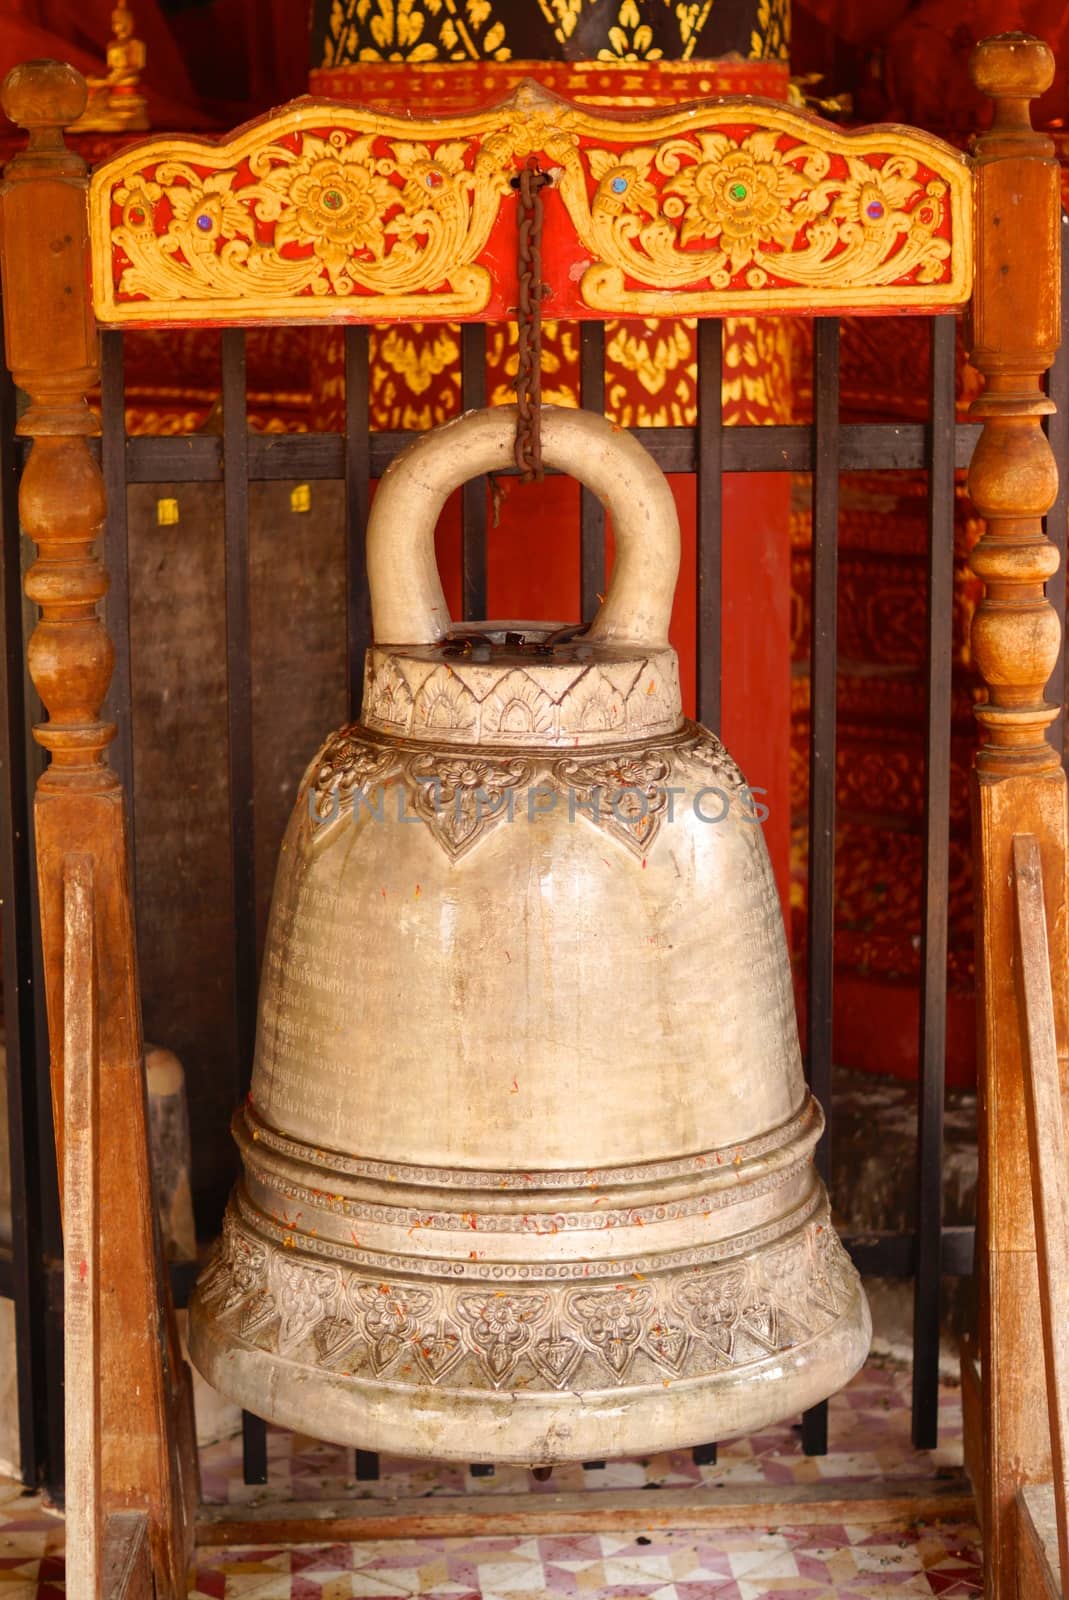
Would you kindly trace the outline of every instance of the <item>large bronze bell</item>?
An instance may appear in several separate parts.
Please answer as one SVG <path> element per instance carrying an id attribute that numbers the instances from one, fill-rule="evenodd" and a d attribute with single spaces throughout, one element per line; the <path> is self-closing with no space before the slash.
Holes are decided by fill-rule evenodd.
<path id="1" fill-rule="evenodd" d="M 611 509 L 617 553 L 607 597 L 587 630 L 526 623 L 451 624 L 435 564 L 434 526 L 447 495 L 466 479 L 510 464 L 517 414 L 504 406 L 468 414 L 414 441 L 385 473 L 375 498 L 366 543 L 375 640 L 367 659 L 362 721 L 331 736 L 308 767 L 282 849 L 265 954 L 252 1094 L 234 1123 L 245 1172 L 229 1204 L 220 1251 L 199 1284 L 191 1313 L 191 1356 L 208 1381 L 250 1411 L 328 1440 L 411 1455 L 538 1464 L 646 1452 L 731 1436 L 801 1412 L 848 1381 L 868 1351 L 870 1316 L 856 1273 L 830 1225 L 827 1197 L 810 1160 L 823 1120 L 804 1083 L 782 921 L 755 800 L 718 738 L 682 718 L 676 657 L 666 640 L 680 553 L 675 505 L 663 475 L 633 437 L 591 413 L 544 409 L 543 459 L 587 484 Z"/>

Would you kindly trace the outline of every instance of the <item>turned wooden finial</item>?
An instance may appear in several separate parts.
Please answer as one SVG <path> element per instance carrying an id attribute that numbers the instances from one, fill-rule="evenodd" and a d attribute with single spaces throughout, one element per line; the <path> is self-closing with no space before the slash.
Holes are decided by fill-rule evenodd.
<path id="1" fill-rule="evenodd" d="M 1058 172 L 1051 141 L 1031 128 L 1030 101 L 1050 86 L 1055 64 L 1045 42 L 1024 34 L 1006 34 L 980 42 L 970 63 L 974 84 L 994 99 L 993 125 L 976 142 L 976 285 L 973 297 L 970 358 L 987 381 L 971 412 L 985 424 L 969 470 L 969 491 L 987 526 L 969 561 L 986 588 L 971 629 L 973 654 L 987 687 L 987 697 L 975 709 L 984 737 L 977 768 L 990 776 L 1056 768 L 1059 757 L 1045 739 L 1058 709 L 1044 700 L 1044 688 L 1057 660 L 1061 626 L 1043 588 L 1058 570 L 1059 558 L 1041 523 L 1057 492 L 1057 468 L 1041 422 L 1053 408 L 1041 385 L 1060 340 L 1060 208 Z"/>
<path id="2" fill-rule="evenodd" d="M 35 440 L 20 484 L 19 517 L 40 551 L 25 580 L 26 594 L 40 606 L 40 619 L 27 648 L 30 674 L 50 718 L 34 734 L 53 756 L 41 783 L 113 786 L 116 781 L 104 764 L 104 752 L 115 731 L 99 717 L 112 669 L 112 647 L 98 611 L 108 580 L 94 547 L 107 510 L 103 480 L 85 440 L 100 429 L 84 398 L 98 378 L 98 339 L 91 306 L 85 163 L 63 143 L 62 128 L 79 116 L 86 102 L 86 83 L 72 67 L 53 61 L 35 61 L 13 68 L 0 87 L 0 106 L 30 134 L 29 146 L 7 165 L 0 188 L 3 222 L 0 237 L 7 355 L 15 381 L 31 398 L 17 431 Z"/>
<path id="3" fill-rule="evenodd" d="M 1015 123 L 1032 137 L 1029 102 L 1046 92 L 1053 82 L 1055 67 L 1054 54 L 1044 40 L 1024 33 L 1012 32 L 987 38 L 977 44 L 970 61 L 970 76 L 975 87 L 998 103 L 998 120 L 1004 125 Z"/>
<path id="4" fill-rule="evenodd" d="M 0 88 L 0 106 L 10 121 L 32 133 L 42 129 L 63 129 L 78 119 L 85 109 L 88 93 L 85 79 L 69 64 L 47 59 L 41 59 L 18 64 L 7 73 Z"/>

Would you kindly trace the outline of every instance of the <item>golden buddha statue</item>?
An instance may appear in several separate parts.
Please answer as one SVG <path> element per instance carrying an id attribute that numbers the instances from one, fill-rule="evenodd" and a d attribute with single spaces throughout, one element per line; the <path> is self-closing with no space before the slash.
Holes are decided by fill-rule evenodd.
<path id="1" fill-rule="evenodd" d="M 146 62 L 145 44 L 134 36 L 134 18 L 126 0 L 119 0 L 112 14 L 112 36 L 106 51 L 107 74 L 103 77 L 88 76 L 89 96 L 86 111 L 74 126 L 74 131 L 122 131 L 147 129 L 149 125 L 145 100 L 139 91 L 139 81 Z"/>

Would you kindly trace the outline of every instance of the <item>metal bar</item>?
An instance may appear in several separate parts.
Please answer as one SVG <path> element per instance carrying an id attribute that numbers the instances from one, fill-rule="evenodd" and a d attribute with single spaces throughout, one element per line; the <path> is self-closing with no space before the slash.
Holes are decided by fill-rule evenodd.
<path id="1" fill-rule="evenodd" d="M 697 720 L 719 734 L 722 718 L 722 522 L 724 435 L 722 409 L 722 322 L 718 319 L 702 319 L 697 325 L 697 431 L 696 533 L 697 543 L 696 648 L 696 706 Z"/>
<path id="2" fill-rule="evenodd" d="M 40 1133 L 38 1114 L 30 836 L 26 722 L 23 683 L 21 544 L 17 503 L 16 394 L 7 366 L 0 318 L 0 956 L 2 962 L 5 1033 L 12 1249 L 3 1290 L 14 1298 L 20 1462 L 22 1482 L 36 1486 L 44 1470 L 47 1411 L 43 1354 L 46 1288 L 41 1229 L 42 1187 L 38 1153 Z"/>
<path id="3" fill-rule="evenodd" d="M 110 581 L 105 603 L 107 627 L 114 647 L 114 664 L 106 705 L 106 715 L 115 722 L 117 733 L 109 751 L 109 762 L 123 783 L 126 794 L 130 848 L 131 893 L 134 889 L 134 813 L 129 556 L 127 511 L 124 334 L 110 330 L 101 334 L 101 464 L 107 500 L 107 514 L 103 536 L 103 557 Z"/>
<path id="4" fill-rule="evenodd" d="M 700 319 L 697 328 L 696 515 L 696 720 L 719 734 L 722 723 L 722 551 L 723 449 L 722 374 L 723 326 L 719 319 Z M 710 1441 L 693 1447 L 691 1460 L 698 1466 L 717 1464 L 718 1443 Z"/>
<path id="5" fill-rule="evenodd" d="M 370 642 L 371 629 L 366 560 L 366 530 L 370 500 L 370 445 L 368 328 L 355 325 L 344 330 L 345 370 L 345 538 L 347 585 L 347 657 L 350 719 L 360 716 L 365 653 Z"/>
<path id="6" fill-rule="evenodd" d="M 944 1123 L 950 811 L 950 760 L 954 563 L 954 444 L 956 317 L 939 315 L 930 321 L 930 398 L 928 494 L 927 684 L 918 1109 L 917 1202 L 918 1253 L 914 1287 L 913 1438 L 915 1448 L 930 1449 L 937 1444 L 938 1416 L 943 1129 Z"/>
<path id="7" fill-rule="evenodd" d="M 235 1100 L 243 1100 L 249 1087 L 255 1038 L 256 977 L 256 934 L 250 593 L 249 588 L 248 456 L 245 334 L 229 329 L 222 334 L 222 390 L 228 757 L 234 960 Z M 262 1419 L 243 1413 L 243 1464 L 246 1483 L 266 1483 L 266 1426 Z"/>
<path id="8" fill-rule="evenodd" d="M 222 337 L 222 394 L 224 479 L 226 644 L 231 851 L 235 965 L 236 1100 L 243 1099 L 249 1087 L 255 1035 L 256 976 L 256 933 L 254 860 L 251 634 L 249 579 L 249 552 L 245 343 L 242 331 L 227 330 Z"/>
<path id="9" fill-rule="evenodd" d="M 1045 420 L 1045 428 L 1059 471 L 1058 494 L 1045 520 L 1045 532 L 1060 554 L 1060 566 L 1046 586 L 1047 597 L 1058 615 L 1061 635 L 1058 657 L 1044 696 L 1059 707 L 1058 715 L 1048 728 L 1047 737 L 1065 763 L 1066 642 L 1065 637 L 1067 583 L 1067 524 L 1069 520 L 1069 334 L 1065 328 L 1069 315 L 1069 217 L 1063 212 L 1061 219 L 1061 279 L 1063 336 L 1053 364 L 1046 377 L 1046 390 L 1058 409 Z"/>
<path id="10" fill-rule="evenodd" d="M 827 1182 L 830 1174 L 832 1059 L 837 659 L 837 592 L 840 447 L 839 418 L 839 321 L 833 318 L 817 318 L 814 325 L 812 539 L 812 634 L 810 660 L 810 704 L 811 708 L 809 821 L 807 1070 L 811 1089 L 825 1110 L 827 1125 L 813 1156 L 819 1175 Z M 825 1403 L 806 1411 L 803 1421 L 803 1448 L 807 1454 L 824 1454 L 827 1449 L 827 1407 Z"/>
<path id="11" fill-rule="evenodd" d="M 580 493 L 580 615 L 585 624 L 593 620 L 606 586 L 606 523 L 605 508 L 594 493 L 582 486 Z M 580 403 L 586 409 L 604 415 L 605 407 L 605 327 L 602 321 L 582 323 L 580 333 Z"/>
<path id="12" fill-rule="evenodd" d="M 859 1272 L 865 1276 L 911 1278 L 916 1275 L 918 1254 L 918 1235 L 910 1231 L 889 1231 L 858 1234 L 843 1233 L 840 1237 Z M 944 1275 L 968 1277 L 972 1275 L 975 1238 L 975 1227 L 962 1225 L 942 1228 L 940 1237 L 938 1270 Z"/>
<path id="13" fill-rule="evenodd" d="M 222 482 L 222 440 L 216 436 L 137 436 L 127 443 L 128 483 Z M 275 481 L 293 478 L 342 480 L 345 472 L 345 442 L 340 434 L 252 435 L 248 441 L 250 481 Z M 812 429 L 797 425 L 767 426 L 734 425 L 723 429 L 723 471 L 800 472 L 813 470 Z M 921 424 L 844 424 L 840 430 L 841 471 L 923 470 L 927 464 L 925 427 Z M 630 430 L 666 473 L 694 473 L 699 451 L 695 428 L 641 428 Z M 396 454 L 416 436 L 410 431 L 373 433 L 369 444 L 371 477 L 378 478 Z M 968 467 L 981 428 L 976 423 L 958 423 L 955 430 L 955 466 L 962 470 Z M 498 476 L 515 476 L 518 470 L 512 465 L 502 468 Z M 20 462 L 25 459 L 27 441 L 17 442 Z"/>
<path id="14" fill-rule="evenodd" d="M 485 619 L 488 607 L 487 578 L 487 488 L 485 478 L 481 475 L 464 483 L 462 490 L 462 612 L 464 619 Z M 486 405 L 486 325 L 473 323 L 463 325 L 461 340 L 461 397 L 463 410 L 478 409 Z"/>

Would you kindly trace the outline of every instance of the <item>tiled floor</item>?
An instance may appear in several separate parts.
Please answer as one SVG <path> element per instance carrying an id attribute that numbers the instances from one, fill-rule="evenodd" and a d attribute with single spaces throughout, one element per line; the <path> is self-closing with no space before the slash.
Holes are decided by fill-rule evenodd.
<path id="1" fill-rule="evenodd" d="M 660 1531 L 636 1525 L 631 1531 L 518 1538 L 434 1538 L 307 1546 L 288 1550 L 258 1548 L 198 1549 L 191 1596 L 195 1600 L 346 1600 L 359 1596 L 423 1596 L 447 1600 L 549 1600 L 576 1595 L 586 1600 L 859 1600 L 863 1596 L 962 1596 L 982 1593 L 977 1529 L 972 1524 L 904 1522 L 901 1527 L 853 1523 L 800 1527 L 775 1519 L 763 1530 Z M 956 1391 L 946 1388 L 941 1399 L 941 1443 L 934 1453 L 914 1452 L 909 1443 L 909 1373 L 871 1363 L 831 1406 L 829 1455 L 806 1459 L 789 1424 L 722 1447 L 716 1467 L 695 1468 L 687 1452 L 612 1464 L 600 1471 L 558 1468 L 549 1484 L 536 1485 L 522 1468 L 501 1468 L 490 1478 L 471 1478 L 464 1470 L 384 1458 L 379 1482 L 356 1483 L 351 1453 L 293 1435 L 271 1433 L 269 1487 L 252 1489 L 241 1482 L 239 1443 L 231 1440 L 202 1452 L 204 1498 L 238 1506 L 277 1501 L 401 1496 L 429 1498 L 461 1492 L 489 1496 L 531 1489 L 537 1493 L 712 1482 L 738 1488 L 820 1482 L 834 1498 L 834 1484 L 870 1483 L 873 1498 L 888 1492 L 896 1479 L 957 1475 L 961 1463 L 960 1412 Z M 62 1594 L 62 1523 L 37 1500 L 4 1483 L 0 1487 L 0 1600 L 49 1600 Z"/>

